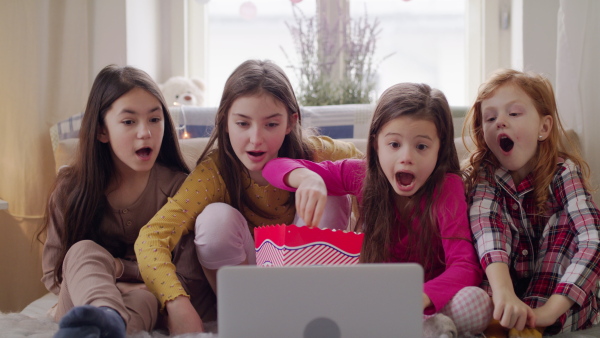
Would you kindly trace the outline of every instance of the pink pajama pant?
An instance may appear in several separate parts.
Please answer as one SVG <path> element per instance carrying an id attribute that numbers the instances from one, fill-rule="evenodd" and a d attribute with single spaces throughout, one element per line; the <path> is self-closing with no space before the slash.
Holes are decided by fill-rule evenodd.
<path id="1" fill-rule="evenodd" d="M 195 237 L 194 241 L 199 261 L 203 267 L 213 270 L 226 266 L 239 264 L 247 259 L 249 264 L 256 264 L 254 241 L 245 218 L 238 210 L 225 203 L 214 203 L 207 206 L 197 218 L 195 226 Z M 321 220 L 321 224 L 326 224 L 328 229 L 346 229 L 348 225 L 351 209 L 350 199 L 346 196 L 329 196 L 325 210 Z M 297 216 L 293 223 L 299 226 L 306 224 Z"/>

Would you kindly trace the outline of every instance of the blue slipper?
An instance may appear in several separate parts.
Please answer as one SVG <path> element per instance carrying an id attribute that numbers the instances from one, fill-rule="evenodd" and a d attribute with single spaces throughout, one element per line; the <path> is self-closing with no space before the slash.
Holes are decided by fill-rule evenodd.
<path id="1" fill-rule="evenodd" d="M 91 334 L 94 328 L 100 331 L 98 335 L 91 335 L 88 337 L 97 337 L 126 338 L 126 326 L 122 317 L 113 309 L 106 307 L 97 307 L 90 305 L 85 305 L 72 308 L 59 322 L 59 330 L 54 338 L 79 337 L 84 337 L 89 338 L 82 334 L 86 333 Z M 78 332 L 66 329 L 83 330 Z"/>

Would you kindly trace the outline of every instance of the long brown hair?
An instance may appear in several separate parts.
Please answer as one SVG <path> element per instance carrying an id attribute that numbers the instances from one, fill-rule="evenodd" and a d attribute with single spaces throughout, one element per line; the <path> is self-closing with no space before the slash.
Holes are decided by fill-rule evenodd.
<path id="1" fill-rule="evenodd" d="M 62 268 L 64 257 L 71 246 L 80 240 L 91 239 L 104 246 L 100 238 L 99 228 L 107 203 L 105 193 L 111 179 L 117 173 L 112 158 L 110 144 L 101 142 L 96 138 L 104 124 L 105 115 L 115 101 L 134 88 L 141 88 L 153 95 L 161 104 L 165 123 L 164 134 L 157 162 L 178 171 L 189 173 L 180 151 L 175 128 L 165 101 L 159 88 L 149 75 L 143 71 L 132 67 L 119 67 L 115 65 L 109 65 L 100 71 L 93 83 L 81 123 L 77 153 L 72 165 L 59 171 L 46 211 L 46 218 L 38 237 L 48 228 L 50 222 L 61 221 L 62 224 L 54 224 L 61 242 L 61 250 L 55 266 L 55 281 L 58 285 L 62 280 Z"/>
<path id="2" fill-rule="evenodd" d="M 208 155 L 216 141 L 219 160 L 219 168 L 230 197 L 232 207 L 241 211 L 246 207 L 256 214 L 268 218 L 273 217 L 259 209 L 253 201 L 246 193 L 248 186 L 244 184 L 244 176 L 239 173 L 249 174 L 248 170 L 238 158 L 232 148 L 227 129 L 228 113 L 234 101 L 241 97 L 258 95 L 263 93 L 271 96 L 277 101 L 284 105 L 288 114 L 288 124 L 292 123 L 292 115 L 297 114 L 298 118 L 291 131 L 285 137 L 282 145 L 278 153 L 278 157 L 285 157 L 299 159 L 312 159 L 314 152 L 304 138 L 302 133 L 300 109 L 292 87 L 287 77 L 282 69 L 271 61 L 247 60 L 237 67 L 226 81 L 223 93 L 215 119 L 215 128 L 210 137 L 207 145 L 197 163 L 202 162 Z M 291 195 L 288 204 L 292 201 L 294 195 Z"/>
<path id="3" fill-rule="evenodd" d="M 382 95 L 375 109 L 369 132 L 367 151 L 367 168 L 362 193 L 363 198 L 358 226 L 362 224 L 365 236 L 360 258 L 362 262 L 385 262 L 390 260 L 394 242 L 399 233 L 399 227 L 406 227 L 412 247 L 408 250 L 418 250 L 419 258 L 424 266 L 435 258 L 427 244 L 440 237 L 438 226 L 433 210 L 435 189 L 442 185 L 447 173 L 460 174 L 458 155 L 454 144 L 453 125 L 450 107 L 443 93 L 424 84 L 400 83 L 389 88 Z M 437 163 L 432 173 L 424 184 L 402 208 L 399 215 L 410 215 L 410 220 L 405 220 L 399 224 L 395 207 L 396 193 L 390 185 L 380 165 L 376 146 L 378 134 L 387 123 L 399 117 L 405 116 L 430 121 L 435 124 L 440 142 Z M 415 217 L 420 217 L 418 238 L 412 227 Z M 423 210 L 415 211 L 423 205 Z"/>
<path id="4" fill-rule="evenodd" d="M 463 132 L 463 141 L 469 136 L 475 147 L 470 156 L 468 166 L 465 171 L 466 191 L 469 195 L 476 185 L 481 166 L 487 162 L 492 166 L 491 170 L 500 167 L 500 163 L 486 144 L 482 126 L 482 101 L 493 96 L 498 88 L 505 85 L 515 85 L 525 92 L 531 99 L 540 117 L 551 116 L 553 121 L 549 135 L 544 141 L 538 142 L 538 147 L 533 159 L 534 197 L 538 216 L 544 214 L 549 194 L 548 190 L 556 170 L 556 161 L 558 157 L 572 160 L 582 171 L 584 175 L 584 185 L 589 175 L 589 167 L 565 132 L 559 117 L 554 93 L 550 81 L 540 74 L 529 72 L 522 72 L 510 69 L 501 69 L 496 72 L 484 83 L 480 86 L 476 100 L 466 116 Z"/>

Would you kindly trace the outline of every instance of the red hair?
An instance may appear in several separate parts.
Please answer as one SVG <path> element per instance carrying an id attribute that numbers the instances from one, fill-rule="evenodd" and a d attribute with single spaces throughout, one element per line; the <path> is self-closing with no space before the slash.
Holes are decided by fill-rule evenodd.
<path id="1" fill-rule="evenodd" d="M 482 114 L 481 107 L 484 100 L 492 97 L 497 89 L 505 85 L 515 85 L 525 92 L 531 99 L 540 117 L 550 116 L 553 121 L 549 136 L 543 141 L 538 143 L 538 147 L 533 160 L 534 166 L 532 171 L 534 175 L 534 196 L 537 210 L 539 215 L 544 215 L 548 194 L 547 187 L 550 185 L 556 170 L 556 161 L 559 157 L 573 161 L 582 170 L 584 177 L 584 185 L 589 175 L 589 167 L 580 154 L 577 148 L 566 134 L 559 117 L 554 93 L 550 81 L 541 75 L 530 72 L 522 72 L 510 69 L 503 69 L 496 72 L 484 83 L 480 87 L 475 102 L 467 114 L 463 131 L 463 143 L 468 136 L 470 137 L 475 147 L 471 154 L 465 173 L 466 192 L 469 193 L 476 185 L 480 168 L 486 161 L 496 168 L 500 167 L 500 163 L 486 144 L 482 127 Z"/>

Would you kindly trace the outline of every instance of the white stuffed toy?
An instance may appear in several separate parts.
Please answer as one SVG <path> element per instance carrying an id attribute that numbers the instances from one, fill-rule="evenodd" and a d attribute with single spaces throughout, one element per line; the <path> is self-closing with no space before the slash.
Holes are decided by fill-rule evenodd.
<path id="1" fill-rule="evenodd" d="M 168 106 L 186 105 L 187 106 L 202 106 L 204 102 L 204 96 L 205 86 L 203 81 L 197 78 L 188 78 L 181 76 L 170 77 L 165 83 L 159 85 Z"/>

